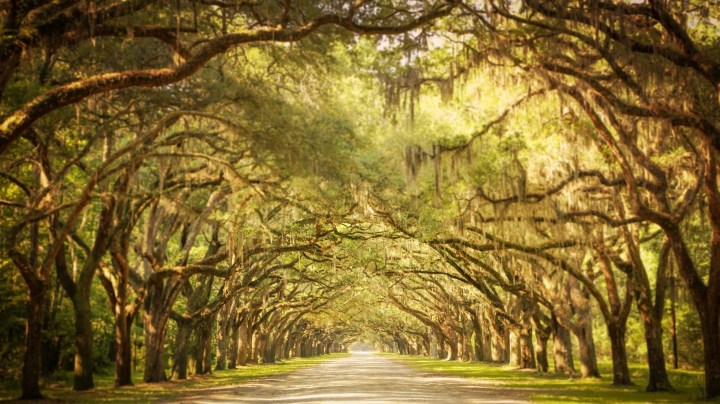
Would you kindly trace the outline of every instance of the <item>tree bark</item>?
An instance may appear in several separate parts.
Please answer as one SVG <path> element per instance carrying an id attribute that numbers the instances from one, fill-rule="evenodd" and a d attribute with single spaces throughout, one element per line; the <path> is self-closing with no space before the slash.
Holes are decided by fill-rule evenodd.
<path id="1" fill-rule="evenodd" d="M 518 333 L 514 331 L 510 331 L 509 336 L 509 365 L 517 367 L 521 366 L 520 341 Z"/>
<path id="2" fill-rule="evenodd" d="M 132 379 L 132 347 L 131 330 L 134 316 L 124 310 L 116 314 L 116 321 L 115 338 L 117 349 L 115 359 L 116 363 L 115 370 L 115 386 L 119 387 L 133 384 Z"/>
<path id="3" fill-rule="evenodd" d="M 636 264 L 635 287 L 635 300 L 643 327 L 647 350 L 647 359 L 649 374 L 649 380 L 646 390 L 650 392 L 663 391 L 673 391 L 666 368 L 662 337 L 662 318 L 664 309 L 665 289 L 665 274 L 667 266 L 669 249 L 667 245 L 661 249 L 657 274 L 656 289 L 656 300 L 653 305 L 649 280 L 641 262 Z M 636 259 L 639 260 L 639 252 L 635 250 Z"/>
<path id="4" fill-rule="evenodd" d="M 662 330 L 662 325 L 655 323 L 654 319 L 647 320 L 643 318 L 643 323 L 647 348 L 647 355 L 649 375 L 649 382 L 646 391 L 650 392 L 665 391 L 672 391 L 673 389 L 668 377 L 665 362 L 665 356 L 663 351 Z"/>
<path id="5" fill-rule="evenodd" d="M 32 400 L 45 398 L 41 393 L 39 383 L 40 379 L 41 365 L 40 367 L 43 307 L 46 291 L 46 285 L 39 281 L 36 286 L 30 285 L 29 298 L 26 305 L 27 309 L 25 345 L 25 351 L 23 357 L 22 382 L 22 394 L 20 398 L 24 400 Z"/>
<path id="6" fill-rule="evenodd" d="M 706 398 L 710 399 L 720 396 L 720 193 L 718 187 L 718 180 L 717 143 L 713 146 L 710 141 L 706 139 L 704 146 L 707 162 L 705 168 L 705 185 L 708 197 L 708 208 L 712 230 L 712 234 L 710 242 L 710 252 L 711 258 L 709 278 L 707 287 L 703 288 L 698 285 L 692 285 L 688 281 L 688 287 L 693 286 L 700 290 L 692 291 L 700 315 L 704 347 L 705 377 Z M 701 299 L 705 294 L 704 311 L 700 307 Z"/>
<path id="7" fill-rule="evenodd" d="M 76 347 L 73 389 L 77 391 L 94 389 L 93 372 L 94 363 L 93 350 L 92 317 L 90 299 L 93 280 L 99 268 L 99 264 L 109 247 L 111 241 L 110 231 L 115 213 L 116 200 L 111 198 L 103 203 L 99 218 L 92 248 L 76 279 L 72 278 L 62 256 L 57 259 L 56 272 L 59 280 L 72 301 L 75 319 L 75 335 Z"/>
<path id="8" fill-rule="evenodd" d="M 253 364 L 258 364 L 260 359 L 260 349 L 262 344 L 261 337 L 258 331 L 253 331 L 251 335 L 248 339 L 251 344 L 250 348 L 251 348 L 250 362 Z"/>
<path id="9" fill-rule="evenodd" d="M 454 361 L 458 360 L 458 345 L 457 340 L 453 339 L 448 341 L 447 340 L 449 347 L 449 354 L 447 358 L 447 360 Z"/>
<path id="10" fill-rule="evenodd" d="M 706 384 L 705 382 L 706 394 L 706 398 L 710 399 L 715 397 L 720 396 L 720 318 L 718 318 L 720 311 L 719 306 L 720 296 L 718 296 L 717 302 L 708 302 L 708 317 L 702 328 L 704 344 L 705 372 Z"/>
<path id="11" fill-rule="evenodd" d="M 212 319 L 202 321 L 198 326 L 196 331 L 195 360 L 195 374 L 199 374 L 199 375 L 211 373 L 212 368 L 211 363 L 212 330 Z"/>
<path id="12" fill-rule="evenodd" d="M 151 383 L 166 381 L 167 377 L 165 372 L 164 351 L 164 347 L 165 335 L 168 317 L 169 313 L 164 313 L 160 296 L 162 293 L 162 285 L 153 284 L 148 286 L 148 294 L 145 300 L 144 323 L 145 347 L 146 351 L 145 355 L 144 382 Z M 158 296 L 151 296 L 157 292 Z"/>
<path id="13" fill-rule="evenodd" d="M 248 321 L 247 316 L 243 316 L 242 320 L 241 320 L 239 329 L 238 350 L 238 357 L 237 364 L 240 366 L 244 366 L 247 364 L 248 356 Z"/>
<path id="14" fill-rule="evenodd" d="M 110 278 L 113 274 L 101 273 L 100 279 L 106 289 L 114 315 L 115 323 L 115 341 L 117 348 L 115 359 L 115 387 L 132 385 L 132 325 L 139 308 L 137 305 L 128 306 L 129 272 L 128 256 L 130 231 L 126 231 L 118 239 L 114 249 L 111 248 L 112 266 L 117 281 L 113 283 Z"/>
<path id="15" fill-rule="evenodd" d="M 78 293 L 82 296 L 73 297 L 75 320 L 76 344 L 77 350 L 75 356 L 73 389 L 77 391 L 89 390 L 94 388 L 93 373 L 94 360 L 93 355 L 91 312 L 89 300 L 89 290 L 88 295 L 84 297 L 84 293 Z"/>
<path id="16" fill-rule="evenodd" d="M 470 314 L 472 323 L 473 333 L 473 348 L 475 360 L 481 362 L 486 360 L 484 353 L 484 338 L 483 331 L 479 316 L 474 310 L 470 310 Z"/>
<path id="17" fill-rule="evenodd" d="M 554 367 L 556 373 L 574 374 L 576 371 L 574 367 L 574 363 L 572 351 L 570 332 L 567 328 L 563 327 L 557 320 L 554 313 L 551 318 L 551 324 L 553 336 L 553 347 Z"/>
<path id="18" fill-rule="evenodd" d="M 51 375 L 57 371 L 60 364 L 62 344 L 62 336 L 58 335 L 57 330 L 57 323 L 56 316 L 59 310 L 58 309 L 61 305 L 62 295 L 63 291 L 59 282 L 55 282 L 52 294 L 48 293 L 46 295 L 43 319 L 43 329 L 47 337 L 42 339 L 41 358 L 41 374 L 46 377 Z"/>
<path id="19" fill-rule="evenodd" d="M 521 368 L 528 369 L 535 369 L 536 367 L 535 352 L 533 342 L 533 326 L 532 322 L 533 308 L 531 302 L 524 298 L 518 298 L 518 302 L 521 316 L 521 328 L 519 333 L 520 363 Z"/>
<path id="20" fill-rule="evenodd" d="M 712 255 L 717 264 L 711 264 L 711 272 L 718 278 L 713 285 L 714 289 L 711 294 L 711 288 L 705 286 L 697 276 L 686 244 L 680 234 L 680 229 L 674 225 L 666 229 L 678 266 L 678 271 L 683 278 L 690 292 L 695 307 L 699 314 L 703 338 L 705 381 L 705 398 L 711 399 L 720 395 L 720 318 L 720 259 L 720 229 L 713 233 L 713 240 L 718 239 L 712 249 Z"/>
<path id="21" fill-rule="evenodd" d="M 275 345 L 274 336 L 271 332 L 265 333 L 265 343 L 263 349 L 263 363 L 275 363 Z"/>
<path id="22" fill-rule="evenodd" d="M 231 326 L 230 338 L 228 350 L 228 369 L 235 369 L 238 363 L 239 337 L 239 325 L 235 324 L 235 320 L 233 318 Z"/>
<path id="23" fill-rule="evenodd" d="M 625 341 L 625 326 L 612 323 L 608 323 L 608 332 L 611 344 L 611 348 L 613 367 L 613 385 L 632 385 L 628 365 Z"/>
<path id="24" fill-rule="evenodd" d="M 216 333 L 216 363 L 215 370 L 224 370 L 227 368 L 228 340 L 228 322 L 230 321 L 228 318 L 228 307 L 226 304 L 225 308 L 221 309 L 219 315 L 217 316 Z"/>
<path id="25" fill-rule="evenodd" d="M 187 379 L 188 361 L 189 352 L 188 352 L 190 336 L 192 332 L 192 325 L 190 321 L 184 319 L 182 320 L 178 320 L 177 325 L 178 328 L 175 340 L 175 345 L 173 355 L 173 362 L 171 376 L 171 380 L 183 380 Z"/>
<path id="26" fill-rule="evenodd" d="M 592 333 L 592 326 L 588 318 L 585 325 L 580 327 L 576 335 L 578 342 L 580 362 L 581 364 L 581 377 L 586 378 L 592 377 L 595 378 L 600 378 L 600 373 L 598 368 L 594 340 Z M 621 351 L 617 350 L 613 348 L 613 367 L 615 370 L 615 356 L 616 354 L 620 355 Z M 624 343 L 624 332 L 622 335 L 622 353 L 624 354 L 625 350 Z M 622 356 L 625 364 L 625 368 L 627 368 L 627 355 Z"/>
<path id="27" fill-rule="evenodd" d="M 549 365 L 547 351 L 547 346 L 549 338 L 549 335 L 540 331 L 536 328 L 535 335 L 536 343 L 535 350 L 537 361 L 537 368 L 539 372 L 543 373 L 547 373 L 549 370 Z"/>
<path id="28" fill-rule="evenodd" d="M 277 360 L 282 361 L 286 359 L 286 351 L 287 333 L 288 332 L 284 331 L 275 338 L 274 345 L 274 349 Z"/>
<path id="29" fill-rule="evenodd" d="M 508 363 L 509 359 L 509 352 L 508 348 L 510 343 L 509 336 L 509 332 L 504 325 L 495 319 L 491 328 L 493 334 L 492 339 L 492 361 L 498 363 Z"/>
<path id="30" fill-rule="evenodd" d="M 676 317 L 676 303 L 677 299 L 676 282 L 673 267 L 674 269 L 673 261 L 669 261 L 670 271 L 670 307 L 671 319 L 670 317 L 671 326 L 670 330 L 672 343 L 673 359 L 673 369 L 679 369 L 678 349 L 677 340 Z"/>
<path id="31" fill-rule="evenodd" d="M 531 329 L 528 334 L 522 334 L 519 340 L 520 344 L 520 364 L 521 368 L 528 369 L 536 369 L 535 351 L 532 339 L 532 334 Z"/>
<path id="32" fill-rule="evenodd" d="M 663 349 L 662 332 L 662 319 L 664 310 L 667 269 L 669 258 L 670 245 L 666 242 L 662 244 L 658 258 L 658 268 L 656 272 L 655 293 L 654 300 L 646 268 L 640 254 L 637 233 L 631 233 L 628 227 L 623 227 L 622 233 L 626 241 L 628 253 L 632 261 L 633 290 L 635 301 L 643 328 L 647 351 L 647 361 L 649 373 L 649 380 L 646 391 L 652 392 L 673 390 L 668 377 Z"/>

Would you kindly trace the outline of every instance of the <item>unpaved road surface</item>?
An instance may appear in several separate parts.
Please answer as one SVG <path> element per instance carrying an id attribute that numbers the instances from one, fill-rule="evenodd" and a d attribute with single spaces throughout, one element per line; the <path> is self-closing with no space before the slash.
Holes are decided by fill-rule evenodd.
<path id="1" fill-rule="evenodd" d="M 397 360 L 370 353 L 355 353 L 348 357 L 332 359 L 322 364 L 279 376 L 263 378 L 239 386 L 209 389 L 204 390 L 180 397 L 180 401 L 186 403 L 523 403 L 527 402 L 528 392 L 494 386 L 486 381 L 461 378 L 436 374 L 423 373 L 408 366 Z"/>

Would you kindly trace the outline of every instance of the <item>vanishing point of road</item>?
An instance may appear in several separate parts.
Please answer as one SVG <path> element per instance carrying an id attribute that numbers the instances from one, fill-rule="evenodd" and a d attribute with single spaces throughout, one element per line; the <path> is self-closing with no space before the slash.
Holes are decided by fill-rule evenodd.
<path id="1" fill-rule="evenodd" d="M 435 374 L 423 373 L 408 366 L 401 361 L 372 353 L 354 353 L 347 357 L 335 358 L 314 366 L 284 375 L 263 378 L 237 386 L 207 389 L 181 397 L 180 401 L 186 403 L 525 403 L 528 399 L 527 393 L 516 389 L 505 388 L 490 384 L 486 381 Z"/>

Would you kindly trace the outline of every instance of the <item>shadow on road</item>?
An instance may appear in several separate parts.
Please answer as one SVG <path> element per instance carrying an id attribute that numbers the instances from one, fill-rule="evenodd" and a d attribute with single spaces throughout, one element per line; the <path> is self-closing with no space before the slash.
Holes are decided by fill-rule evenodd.
<path id="1" fill-rule="evenodd" d="M 298 403 L 409 403 L 415 402 L 430 403 L 522 403 L 527 402 L 527 393 L 520 390 L 498 387 L 483 381 L 433 374 L 422 373 L 400 362 L 369 352 L 357 352 L 348 357 L 330 360 L 322 364 L 293 373 L 254 381 L 239 386 L 210 389 L 201 391 L 181 397 L 181 402 L 190 403 L 247 403 L 251 402 Z"/>

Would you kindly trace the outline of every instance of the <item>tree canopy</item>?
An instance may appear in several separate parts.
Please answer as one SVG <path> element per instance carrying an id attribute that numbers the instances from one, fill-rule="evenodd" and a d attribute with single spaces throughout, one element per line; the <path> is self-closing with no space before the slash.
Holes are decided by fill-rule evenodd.
<path id="1" fill-rule="evenodd" d="M 138 362 L 147 383 L 240 366 L 340 351 L 358 342 L 386 350 L 464 360 L 503 362 L 526 368 L 599 378 L 598 357 L 612 360 L 614 385 L 631 385 L 630 361 L 647 362 L 650 391 L 672 391 L 667 365 L 703 369 L 705 397 L 720 396 L 720 197 L 717 155 L 720 149 L 720 6 L 702 1 L 516 1 L 272 0 L 250 1 L 20 1 L 0 1 L 0 224 L 2 235 L 0 282 L 0 378 L 20 380 L 23 399 L 40 398 L 43 378 L 61 369 L 74 370 L 74 390 L 94 389 L 94 371 L 114 366 L 116 386 L 129 385 Z"/>

